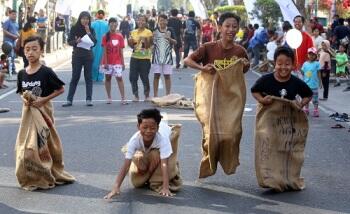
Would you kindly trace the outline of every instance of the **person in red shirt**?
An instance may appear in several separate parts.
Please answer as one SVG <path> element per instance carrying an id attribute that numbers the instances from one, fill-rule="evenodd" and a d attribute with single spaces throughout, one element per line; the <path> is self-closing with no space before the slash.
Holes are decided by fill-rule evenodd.
<path id="1" fill-rule="evenodd" d="M 212 23 L 210 19 L 206 19 L 205 21 L 204 19 L 204 23 L 202 27 L 202 44 L 204 44 L 204 43 L 213 41 L 214 27 L 213 29 Z"/>
<path id="2" fill-rule="evenodd" d="M 301 75 L 300 70 L 305 61 L 307 61 L 307 57 L 308 55 L 307 50 L 312 47 L 314 46 L 313 43 L 312 37 L 306 32 L 303 30 L 304 22 L 305 24 L 305 19 L 303 16 L 297 15 L 293 20 L 295 29 L 299 30 L 302 34 L 302 42 L 300 46 L 296 49 L 296 71 L 298 76 L 301 77 Z"/>
<path id="3" fill-rule="evenodd" d="M 125 69 L 124 59 L 123 52 L 123 48 L 125 47 L 124 40 L 123 36 L 117 32 L 118 21 L 114 18 L 109 18 L 109 27 L 110 29 L 102 39 L 102 45 L 104 48 L 104 54 L 102 59 L 100 68 L 100 72 L 105 74 L 105 86 L 107 94 L 107 104 L 111 104 L 112 100 L 111 95 L 111 82 L 112 76 L 115 76 L 117 81 L 121 96 L 121 101 L 123 105 L 128 104 L 125 99 L 124 84 L 122 77 L 122 73 Z"/>

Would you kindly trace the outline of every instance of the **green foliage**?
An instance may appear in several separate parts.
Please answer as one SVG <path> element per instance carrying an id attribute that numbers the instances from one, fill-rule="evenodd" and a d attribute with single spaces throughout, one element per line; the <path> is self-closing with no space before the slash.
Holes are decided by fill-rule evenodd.
<path id="1" fill-rule="evenodd" d="M 227 12 L 232 12 L 236 14 L 241 17 L 241 18 L 244 23 L 247 19 L 247 13 L 244 5 L 235 5 L 233 6 L 225 6 L 217 7 L 213 10 L 216 12 L 222 13 Z"/>
<path id="2" fill-rule="evenodd" d="M 257 0 L 254 5 L 255 7 L 252 12 L 252 15 L 256 17 L 267 27 L 271 27 L 276 26 L 276 25 L 282 17 L 281 11 L 279 5 L 274 1 L 276 0 Z"/>

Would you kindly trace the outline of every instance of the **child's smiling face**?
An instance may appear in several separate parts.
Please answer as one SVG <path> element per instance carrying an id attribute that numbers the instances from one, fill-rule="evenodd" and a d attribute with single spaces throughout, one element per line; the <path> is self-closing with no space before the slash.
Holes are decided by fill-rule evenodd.
<path id="1" fill-rule="evenodd" d="M 151 145 L 157 132 L 159 127 L 155 120 L 152 118 L 145 118 L 147 119 L 142 119 L 142 121 L 139 125 L 138 123 L 138 128 L 145 144 L 145 146 L 147 146 Z"/>
<path id="2" fill-rule="evenodd" d="M 279 79 L 277 80 L 286 81 L 290 78 L 294 65 L 292 58 L 289 57 L 283 54 L 279 54 L 281 55 L 277 56 L 275 64 L 275 76 Z"/>

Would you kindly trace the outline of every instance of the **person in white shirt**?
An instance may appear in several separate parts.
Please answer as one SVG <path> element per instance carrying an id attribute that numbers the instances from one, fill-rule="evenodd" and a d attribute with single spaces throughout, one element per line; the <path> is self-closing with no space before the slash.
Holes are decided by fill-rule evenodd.
<path id="1" fill-rule="evenodd" d="M 317 50 L 321 48 L 321 44 L 324 39 L 320 34 L 319 30 L 316 28 L 315 27 L 312 31 L 312 37 L 314 45 L 314 46 Z"/>
<path id="2" fill-rule="evenodd" d="M 134 155 L 142 156 L 138 162 L 134 161 L 134 163 L 138 169 L 138 173 L 143 174 L 148 173 L 153 174 L 157 167 L 161 164 L 162 177 L 163 183 L 160 194 L 164 196 L 173 196 L 169 189 L 168 163 L 168 159 L 173 152 L 170 141 L 171 128 L 167 124 L 161 121 L 162 116 L 157 109 L 144 109 L 137 115 L 138 121 L 138 126 L 139 131 L 134 134 L 127 143 L 127 151 L 125 154 L 125 160 L 113 186 L 112 191 L 103 198 L 110 199 L 114 196 L 120 194 L 120 187 L 128 171 L 133 160 Z"/>

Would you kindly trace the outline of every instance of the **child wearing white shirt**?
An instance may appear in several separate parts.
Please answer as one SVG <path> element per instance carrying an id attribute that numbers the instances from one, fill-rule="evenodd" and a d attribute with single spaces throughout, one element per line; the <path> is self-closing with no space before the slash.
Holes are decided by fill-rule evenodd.
<path id="1" fill-rule="evenodd" d="M 137 115 L 138 121 L 138 126 L 139 131 L 134 134 L 127 143 L 127 150 L 124 163 L 117 177 L 111 192 L 103 198 L 110 199 L 114 196 L 120 194 L 120 187 L 129 169 L 135 155 L 141 156 L 140 161 L 134 163 L 138 169 L 138 173 L 143 174 L 148 173 L 153 174 L 160 162 L 163 180 L 162 190 L 160 192 L 161 195 L 166 196 L 173 196 L 169 189 L 168 163 L 168 159 L 173 152 L 170 141 L 170 137 L 171 129 L 167 124 L 161 121 L 162 116 L 157 109 L 144 109 Z"/>

